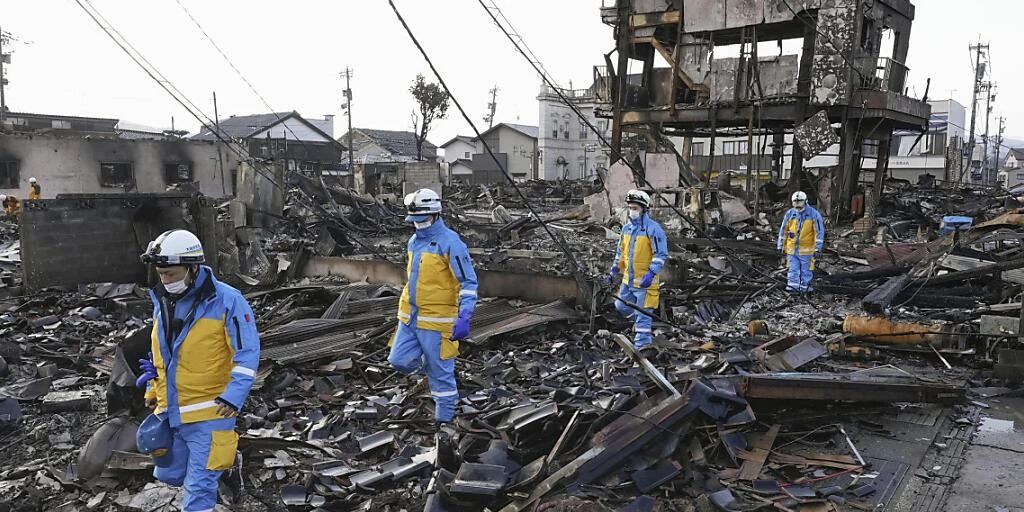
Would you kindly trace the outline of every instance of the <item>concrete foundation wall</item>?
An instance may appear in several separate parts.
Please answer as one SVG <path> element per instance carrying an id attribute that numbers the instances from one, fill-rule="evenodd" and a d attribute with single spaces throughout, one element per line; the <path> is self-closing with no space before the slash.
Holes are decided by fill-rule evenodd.
<path id="1" fill-rule="evenodd" d="M 410 162 L 405 164 L 400 179 L 408 184 L 412 184 L 417 188 L 422 188 L 430 186 L 431 184 L 442 183 L 443 179 L 440 170 L 440 165 L 434 162 Z"/>
<path id="2" fill-rule="evenodd" d="M 478 269 L 479 293 L 481 297 L 493 297 L 518 298 L 538 303 L 550 302 L 558 299 L 577 298 L 577 288 L 575 280 L 558 276 L 482 270 Z M 405 285 L 405 267 L 394 263 L 380 260 L 360 260 L 330 257 L 316 257 L 309 260 L 302 275 L 309 277 L 340 276 L 351 281 L 365 281 L 401 287 Z"/>
<path id="3" fill-rule="evenodd" d="M 118 195 L 86 195 L 65 199 L 46 199 L 28 203 L 20 218 L 21 247 L 25 288 L 31 292 L 47 287 L 60 286 L 72 287 L 82 283 L 105 282 L 147 284 L 147 267 L 140 262 L 139 256 L 151 240 L 168 229 L 181 228 L 189 229 L 199 235 L 207 251 L 207 260 L 215 263 L 217 258 L 217 242 L 214 233 L 215 212 L 212 205 L 205 205 L 186 195 L 167 195 L 122 194 Z"/>
<path id="4" fill-rule="evenodd" d="M 129 140 L 119 139 L 88 139 L 77 137 L 61 137 L 50 135 L 2 135 L 0 139 L 0 162 L 18 162 L 19 184 L 18 188 L 0 189 L 0 193 L 12 194 L 20 198 L 27 197 L 29 177 L 35 177 L 39 180 L 44 198 L 54 198 L 57 194 L 78 193 L 106 194 L 126 192 L 124 188 L 102 187 L 100 162 L 130 163 L 133 168 L 135 187 L 127 192 L 150 193 L 164 192 L 170 183 L 165 170 L 166 164 L 191 163 L 193 182 L 198 182 L 199 190 L 205 195 L 213 197 L 228 197 L 233 195 L 232 178 L 238 166 L 237 155 L 219 143 L 200 141 Z M 218 162 L 218 146 L 223 160 L 223 177 Z"/>

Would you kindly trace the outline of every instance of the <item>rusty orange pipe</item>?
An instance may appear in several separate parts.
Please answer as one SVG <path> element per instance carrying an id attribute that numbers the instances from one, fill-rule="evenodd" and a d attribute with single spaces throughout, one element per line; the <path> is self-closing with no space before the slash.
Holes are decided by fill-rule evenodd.
<path id="1" fill-rule="evenodd" d="M 842 327 L 845 333 L 852 334 L 877 343 L 895 345 L 912 345 L 924 343 L 941 344 L 949 337 L 943 325 L 928 325 L 917 323 L 896 323 L 884 317 L 861 316 L 851 315 L 846 317 Z"/>

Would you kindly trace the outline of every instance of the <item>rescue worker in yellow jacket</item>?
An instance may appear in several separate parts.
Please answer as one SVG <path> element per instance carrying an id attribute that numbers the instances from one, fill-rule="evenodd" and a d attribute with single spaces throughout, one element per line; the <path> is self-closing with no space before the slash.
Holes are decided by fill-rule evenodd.
<path id="1" fill-rule="evenodd" d="M 659 275 L 668 257 L 667 240 L 662 227 L 647 215 L 651 205 L 651 197 L 641 190 L 632 190 L 627 193 L 626 202 L 629 209 L 629 222 L 623 227 L 609 279 L 612 283 L 618 275 L 622 273 L 622 283 L 615 304 L 616 309 L 624 316 L 634 321 L 635 338 L 634 345 L 638 350 L 652 343 L 652 320 L 654 309 L 658 307 L 660 298 L 660 286 Z M 635 310 L 638 306 L 643 312 Z"/>
<path id="2" fill-rule="evenodd" d="M 21 201 L 16 197 L 12 195 L 0 195 L 0 205 L 2 205 L 6 216 L 10 218 L 15 218 L 21 212 Z"/>
<path id="3" fill-rule="evenodd" d="M 154 455 L 155 478 L 174 486 L 185 486 L 183 511 L 212 511 L 217 504 L 218 482 L 221 473 L 236 465 L 237 435 L 235 431 L 235 419 L 244 404 L 253 384 L 258 367 L 260 343 L 253 312 L 239 291 L 216 280 L 210 267 L 206 266 L 202 244 L 195 235 L 185 230 L 170 230 L 150 243 L 141 260 L 156 267 L 161 281 L 150 293 L 154 306 L 151 360 L 139 360 L 143 373 L 136 383 L 138 387 L 147 386 L 146 403 L 155 408 L 154 415 L 169 427 L 169 446 L 149 448 Z"/>
<path id="4" fill-rule="evenodd" d="M 812 284 L 815 257 L 822 252 L 826 232 L 823 218 L 816 209 L 807 204 L 807 194 L 799 190 L 792 195 L 792 207 L 784 216 L 778 236 L 777 248 L 788 256 L 788 271 L 786 291 L 804 293 L 813 291 Z"/>
<path id="5" fill-rule="evenodd" d="M 477 301 L 477 277 L 466 246 L 457 234 L 446 226 L 440 216 L 442 209 L 441 199 L 432 189 L 422 189 L 406 196 L 404 201 L 408 214 L 405 221 L 415 224 L 416 231 L 408 243 L 407 281 L 400 298 L 397 329 L 392 339 L 388 362 L 400 372 L 409 375 L 426 373 L 430 392 L 435 404 L 435 419 L 440 425 L 454 421 L 456 403 L 459 397 L 455 376 L 455 358 L 459 352 L 459 341 L 469 337 L 471 320 Z"/>
<path id="6" fill-rule="evenodd" d="M 30 177 L 29 181 L 30 187 L 28 198 L 30 200 L 37 200 L 41 199 L 41 187 L 35 177 Z"/>

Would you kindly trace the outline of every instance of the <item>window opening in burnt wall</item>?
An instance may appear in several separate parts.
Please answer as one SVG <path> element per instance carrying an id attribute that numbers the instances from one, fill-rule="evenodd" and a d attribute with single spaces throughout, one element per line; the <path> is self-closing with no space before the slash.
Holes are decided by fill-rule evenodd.
<path id="1" fill-rule="evenodd" d="M 0 161 L 0 189 L 14 189 L 19 188 L 20 180 L 19 178 L 20 166 L 18 161 Z"/>
<path id="2" fill-rule="evenodd" d="M 108 188 L 117 188 L 127 186 L 134 184 L 134 177 L 133 166 L 131 162 L 100 162 L 100 186 Z"/>
<path id="3" fill-rule="evenodd" d="M 191 162 L 173 162 L 164 164 L 166 180 L 167 184 L 180 183 L 187 183 L 193 181 L 193 167 Z"/>

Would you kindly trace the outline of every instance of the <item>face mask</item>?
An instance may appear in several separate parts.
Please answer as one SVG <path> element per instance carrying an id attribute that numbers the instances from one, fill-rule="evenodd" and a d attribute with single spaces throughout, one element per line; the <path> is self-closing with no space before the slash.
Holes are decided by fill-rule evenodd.
<path id="1" fill-rule="evenodd" d="M 188 288 L 188 277 L 180 281 L 164 284 L 164 287 L 167 292 L 174 295 L 179 295 L 185 292 Z"/>
<path id="2" fill-rule="evenodd" d="M 805 204 L 801 203 L 802 204 L 794 204 L 794 209 L 796 209 L 798 211 L 803 211 L 805 207 Z"/>
<path id="3" fill-rule="evenodd" d="M 433 223 L 430 219 L 425 221 L 421 221 L 423 222 L 417 221 L 413 222 L 414 225 L 417 230 L 422 230 L 430 227 Z"/>
<path id="4" fill-rule="evenodd" d="M 628 213 L 629 218 L 633 220 L 637 220 L 638 219 L 642 216 L 643 212 L 640 210 L 634 210 L 630 209 Z"/>

